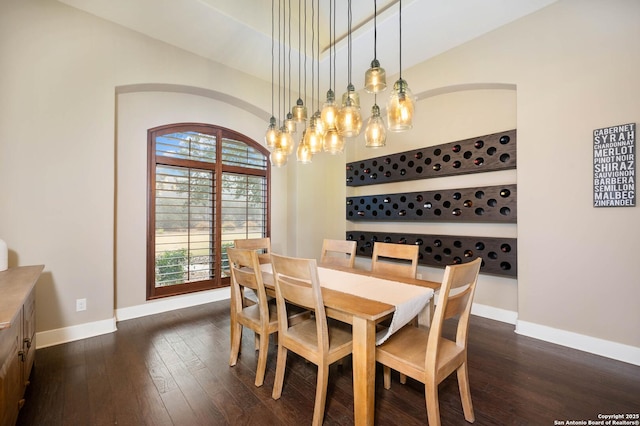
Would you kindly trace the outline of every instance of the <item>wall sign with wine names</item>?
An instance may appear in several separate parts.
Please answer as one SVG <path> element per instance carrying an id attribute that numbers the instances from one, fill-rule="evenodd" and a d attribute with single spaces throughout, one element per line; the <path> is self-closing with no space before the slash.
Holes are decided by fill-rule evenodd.
<path id="1" fill-rule="evenodd" d="M 635 158 L 636 122 L 599 129 L 595 129 L 593 133 L 593 147 L 594 153 L 593 157 L 594 169 L 594 207 L 631 207 L 635 206 L 636 193 L 635 188 L 635 181 L 636 163 Z"/>

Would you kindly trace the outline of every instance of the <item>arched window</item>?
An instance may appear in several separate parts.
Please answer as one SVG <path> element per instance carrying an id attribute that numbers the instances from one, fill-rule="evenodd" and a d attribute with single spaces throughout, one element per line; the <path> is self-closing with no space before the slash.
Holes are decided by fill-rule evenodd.
<path id="1" fill-rule="evenodd" d="M 266 149 L 246 136 L 225 128 L 206 124 L 182 123 L 148 129 L 147 300 L 156 298 L 221 287 L 230 284 L 226 247 L 233 245 L 233 239 L 269 237 L 270 216 L 269 212 L 270 200 L 269 193 L 270 165 Z"/>

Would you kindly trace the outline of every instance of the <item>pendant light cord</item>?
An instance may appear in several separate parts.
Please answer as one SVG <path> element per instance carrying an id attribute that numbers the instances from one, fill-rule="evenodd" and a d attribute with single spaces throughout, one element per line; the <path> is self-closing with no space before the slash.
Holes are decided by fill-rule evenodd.
<path id="1" fill-rule="evenodd" d="M 377 60 L 377 0 L 374 0 L 374 60 Z"/>
<path id="2" fill-rule="evenodd" d="M 352 66 L 352 46 L 351 41 L 352 15 L 351 0 L 348 0 L 348 80 L 348 84 L 351 85 L 352 81 L 352 72 L 351 74 Z"/>
<path id="3" fill-rule="evenodd" d="M 278 112 L 280 115 L 281 109 L 281 100 L 280 96 L 281 78 L 281 45 L 282 47 L 281 38 L 281 22 L 282 2 L 283 1 L 279 0 L 278 23 L 278 81 Z"/>
<path id="4" fill-rule="evenodd" d="M 332 11 L 332 6 L 335 11 L 335 0 L 329 2 L 329 57 L 329 90 L 333 89 L 332 82 L 332 50 L 333 46 L 332 39 L 332 16 L 333 18 Z"/>
<path id="5" fill-rule="evenodd" d="M 337 55 L 336 42 L 336 24 L 337 18 L 336 20 L 337 13 L 336 0 L 333 0 L 333 33 L 332 31 L 333 39 L 333 44 L 332 42 L 333 50 L 333 86 L 334 94 L 336 91 L 336 62 Z"/>
<path id="6" fill-rule="evenodd" d="M 301 6 L 301 0 L 299 0 L 298 5 L 298 61 L 298 93 L 300 98 L 301 96 L 301 50 L 302 52 L 301 43 L 301 9 L 300 4 Z"/>
<path id="7" fill-rule="evenodd" d="M 272 7 L 271 14 L 271 109 L 272 117 L 274 117 L 274 30 L 275 0 L 272 0 L 271 3 Z"/>
<path id="8" fill-rule="evenodd" d="M 311 110 L 310 116 L 312 116 L 313 112 L 315 97 L 315 54 L 315 4 L 312 0 L 311 5 L 312 5 L 311 10 L 311 21 L 312 37 L 311 41 L 312 47 L 312 64 L 311 68 L 312 82 L 312 86 L 311 91 L 312 95 Z"/>
<path id="9" fill-rule="evenodd" d="M 317 24 L 318 36 L 317 41 L 317 48 L 316 52 L 317 56 L 317 61 L 316 61 L 318 81 L 317 88 L 317 100 L 318 104 L 317 109 L 319 112 L 320 108 L 320 64 L 319 66 L 320 58 L 320 17 L 319 19 L 320 13 L 320 0 L 317 0 L 317 10 L 318 12 L 316 16 Z"/>
<path id="10" fill-rule="evenodd" d="M 288 83 L 284 83 L 288 85 L 289 111 L 291 111 L 291 0 L 288 0 Z"/>
<path id="11" fill-rule="evenodd" d="M 399 58 L 399 63 L 400 69 L 399 74 L 401 80 L 402 78 L 402 0 L 399 0 Z"/>

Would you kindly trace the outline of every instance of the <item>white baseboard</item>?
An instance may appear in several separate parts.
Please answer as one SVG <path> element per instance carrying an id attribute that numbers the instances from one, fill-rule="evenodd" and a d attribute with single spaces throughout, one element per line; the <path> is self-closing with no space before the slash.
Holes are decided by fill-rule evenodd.
<path id="1" fill-rule="evenodd" d="M 36 333 L 36 349 L 42 348 L 74 341 L 109 333 L 116 331 L 116 318 L 114 317 L 109 319 L 62 328 L 40 332 Z"/>
<path id="2" fill-rule="evenodd" d="M 187 295 L 171 297 L 149 302 L 144 304 L 120 309 L 116 309 L 114 318 L 46 331 L 36 333 L 36 348 L 38 349 L 88 338 L 117 331 L 116 322 L 169 311 L 227 299 L 231 298 L 229 288 L 223 288 L 204 292 L 192 293 Z"/>
<path id="3" fill-rule="evenodd" d="M 506 323 L 515 325 L 517 320 L 517 312 L 480 304 L 474 303 L 472 306 L 471 314 L 475 315 Z"/>
<path id="4" fill-rule="evenodd" d="M 222 300 L 230 299 L 230 289 L 227 287 L 218 289 L 192 293 L 180 296 L 169 297 L 147 302 L 147 303 L 140 305 L 117 309 L 115 313 L 118 321 L 126 320 L 170 311 L 199 305 Z"/>
<path id="5" fill-rule="evenodd" d="M 516 321 L 516 333 L 548 342 L 572 348 L 613 359 L 640 366 L 640 348 L 567 331 L 524 321 Z"/>
<path id="6" fill-rule="evenodd" d="M 515 332 L 519 334 L 544 341 L 579 350 L 640 366 L 640 348 L 606 340 L 571 332 L 524 321 L 519 321 L 517 312 L 510 311 L 485 305 L 478 304 L 474 303 L 472 307 L 472 314 L 483 317 L 507 323 L 516 325 Z"/>

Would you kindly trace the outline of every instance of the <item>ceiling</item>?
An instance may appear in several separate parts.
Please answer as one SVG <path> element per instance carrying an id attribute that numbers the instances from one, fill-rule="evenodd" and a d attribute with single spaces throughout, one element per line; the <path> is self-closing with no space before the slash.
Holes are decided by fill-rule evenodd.
<path id="1" fill-rule="evenodd" d="M 290 87 L 298 87 L 298 57 L 302 58 L 301 65 L 304 76 L 304 57 L 307 53 L 307 73 L 311 74 L 311 25 L 313 20 L 316 35 L 319 21 L 320 35 L 313 44 L 320 44 L 320 70 L 323 86 L 328 88 L 329 65 L 335 67 L 336 92 L 342 92 L 349 79 L 348 62 L 348 0 L 204 0 L 58 0 L 61 2 L 198 55 L 221 63 L 267 81 L 272 81 L 272 31 L 274 35 L 273 56 L 277 84 L 279 56 L 283 64 L 291 64 Z M 558 0 L 403 0 L 402 5 L 402 68 L 405 69 L 549 5 Z M 374 56 L 374 0 L 351 0 L 351 52 L 352 62 L 351 81 L 358 90 L 363 86 L 364 74 Z M 399 0 L 377 0 L 377 58 L 390 76 L 399 72 Z M 329 17 L 335 15 L 335 48 L 329 51 Z M 304 43 L 305 27 L 307 36 L 307 49 L 298 49 Z M 278 55 L 279 39 L 283 39 L 284 46 Z M 283 72 L 289 72 L 288 66 L 283 66 Z M 312 2 L 314 6 L 314 18 L 312 21 Z M 330 4 L 335 4 L 330 15 Z M 274 26 L 272 30 L 272 3 Z M 302 44 L 297 43 L 299 33 Z M 307 19 L 305 24 L 305 5 Z"/>

